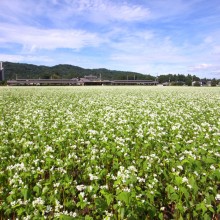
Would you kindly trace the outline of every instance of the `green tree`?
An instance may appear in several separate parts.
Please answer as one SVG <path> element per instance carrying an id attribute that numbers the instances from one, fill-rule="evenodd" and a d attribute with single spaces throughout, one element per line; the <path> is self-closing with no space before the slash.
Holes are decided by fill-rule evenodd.
<path id="1" fill-rule="evenodd" d="M 216 86 L 217 85 L 217 81 L 214 77 L 214 79 L 212 79 L 211 84 L 211 86 Z"/>

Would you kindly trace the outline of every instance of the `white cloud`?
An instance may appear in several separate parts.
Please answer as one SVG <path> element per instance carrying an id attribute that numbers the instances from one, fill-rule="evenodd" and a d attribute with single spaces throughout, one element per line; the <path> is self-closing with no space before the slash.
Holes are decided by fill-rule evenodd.
<path id="1" fill-rule="evenodd" d="M 0 54 L 0 60 L 4 62 L 4 61 L 15 62 L 21 62 L 22 61 L 24 57 L 20 55 L 16 55 L 6 54 Z"/>
<path id="2" fill-rule="evenodd" d="M 99 45 L 102 41 L 96 34 L 81 30 L 77 30 L 47 29 L 41 29 L 33 27 L 26 26 L 4 25 L 0 24 L 1 26 L 0 39 L 0 43 L 14 43 L 23 45 L 23 48 L 29 50 L 30 52 L 34 50 L 41 49 L 54 49 L 59 48 L 80 49 L 87 46 L 95 47 Z"/>
<path id="3" fill-rule="evenodd" d="M 44 62 L 45 63 L 52 63 L 55 61 L 51 58 L 46 56 L 39 56 L 23 55 L 13 55 L 0 53 L 0 61 L 17 62 L 30 62 L 28 63 L 39 62 L 41 65 L 43 60 Z"/>
<path id="4" fill-rule="evenodd" d="M 213 64 L 201 63 L 203 64 L 199 64 L 192 66 L 189 67 L 189 72 L 195 73 L 199 73 L 201 74 L 206 73 L 206 75 L 208 74 L 213 77 L 220 77 L 220 65 L 218 64 Z"/>
<path id="5" fill-rule="evenodd" d="M 220 43 L 219 45 L 215 45 L 213 48 L 213 51 L 212 51 L 214 55 L 220 55 Z M 219 58 L 219 57 L 218 56 L 218 58 Z"/>
<path id="6" fill-rule="evenodd" d="M 194 66 L 190 66 L 189 69 L 191 71 L 196 71 L 205 70 L 215 67 L 211 64 L 202 63 L 204 64 L 199 64 Z"/>

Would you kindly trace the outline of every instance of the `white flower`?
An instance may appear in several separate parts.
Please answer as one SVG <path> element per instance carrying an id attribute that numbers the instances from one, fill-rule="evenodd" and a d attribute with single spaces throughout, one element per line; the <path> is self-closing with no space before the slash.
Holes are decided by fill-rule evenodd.
<path id="1" fill-rule="evenodd" d="M 198 172 L 196 171 L 194 171 L 194 173 L 197 177 L 198 176 Z"/>
<path id="2" fill-rule="evenodd" d="M 189 183 L 187 186 L 191 189 L 192 189 L 192 187 Z"/>
<path id="3" fill-rule="evenodd" d="M 181 161 L 186 157 L 183 156 L 178 159 Z"/>
<path id="4" fill-rule="evenodd" d="M 180 165 L 177 166 L 178 169 L 183 170 L 183 167 Z"/>
<path id="5" fill-rule="evenodd" d="M 108 189 L 108 185 L 104 185 L 99 187 L 102 189 Z"/>
<path id="6" fill-rule="evenodd" d="M 47 205 L 46 208 L 45 212 L 48 213 L 52 211 L 52 207 L 49 205 Z"/>
<path id="7" fill-rule="evenodd" d="M 122 206 L 122 205 L 121 201 L 118 201 L 118 206 Z"/>
<path id="8" fill-rule="evenodd" d="M 73 217 L 76 217 L 78 215 L 76 214 L 78 213 L 75 212 L 71 213 L 72 218 Z"/>
<path id="9" fill-rule="evenodd" d="M 94 180 L 98 180 L 98 177 L 92 174 L 89 174 L 90 179 L 91 181 Z"/>
<path id="10" fill-rule="evenodd" d="M 140 177 L 137 177 L 137 179 L 139 183 L 144 182 L 145 182 L 145 179 Z"/>
<path id="11" fill-rule="evenodd" d="M 45 150 L 44 153 L 46 154 L 48 152 L 54 152 L 53 148 L 50 146 L 45 146 Z"/>
<path id="12" fill-rule="evenodd" d="M 34 207 L 38 205 L 43 205 L 44 204 L 44 200 L 41 199 L 43 198 L 39 197 L 35 199 L 32 203 L 32 204 Z"/>
<path id="13" fill-rule="evenodd" d="M 183 177 L 182 180 L 183 183 L 188 183 L 188 179 L 185 177 Z"/>
<path id="14" fill-rule="evenodd" d="M 124 192 L 130 192 L 130 189 L 126 187 L 126 188 L 123 189 Z"/>
<path id="15" fill-rule="evenodd" d="M 54 187 L 57 188 L 55 187 L 59 187 L 60 183 L 58 182 L 59 183 L 54 183 Z"/>
<path id="16" fill-rule="evenodd" d="M 220 199 L 220 194 L 217 194 L 215 198 L 215 199 L 219 201 Z"/>
<path id="17" fill-rule="evenodd" d="M 80 192 L 81 197 L 84 198 L 85 194 L 84 192 Z"/>
<path id="18" fill-rule="evenodd" d="M 165 207 L 161 207 L 160 210 L 163 211 L 165 210 Z"/>
<path id="19" fill-rule="evenodd" d="M 27 217 L 23 217 L 23 220 L 30 220 L 31 218 L 31 216 L 29 215 L 25 216 Z"/>
<path id="20" fill-rule="evenodd" d="M 210 169 L 215 170 L 215 166 L 213 164 L 212 166 L 211 164 Z"/>
<path id="21" fill-rule="evenodd" d="M 86 187 L 83 185 L 77 185 L 76 187 L 78 191 L 81 191 L 85 189 Z"/>

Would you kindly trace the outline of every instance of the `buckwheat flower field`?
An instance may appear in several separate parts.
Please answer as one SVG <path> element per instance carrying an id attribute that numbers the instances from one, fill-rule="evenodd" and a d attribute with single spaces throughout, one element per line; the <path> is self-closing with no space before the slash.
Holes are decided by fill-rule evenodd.
<path id="1" fill-rule="evenodd" d="M 160 87 L 147 87 L 143 86 L 125 87 L 117 87 L 104 86 L 100 87 L 0 87 L 0 219 L 22 219 L 26 220 L 53 219 L 69 220 L 74 219 L 126 220 L 139 219 L 202 219 L 206 220 L 217 219 L 220 212 L 220 88 Z"/>

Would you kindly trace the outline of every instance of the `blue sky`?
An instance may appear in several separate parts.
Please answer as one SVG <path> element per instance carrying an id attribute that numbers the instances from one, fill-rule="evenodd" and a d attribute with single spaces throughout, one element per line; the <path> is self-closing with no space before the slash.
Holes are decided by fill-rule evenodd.
<path id="1" fill-rule="evenodd" d="M 194 74 L 201 77 L 220 78 L 220 0 L 120 0 L 9 0 L 0 0 L 1 11 L 0 18 L 0 60 L 23 63 L 52 66 L 58 64 L 70 64 L 87 68 L 105 68 L 115 70 L 125 70 L 154 75 L 161 74 Z"/>

